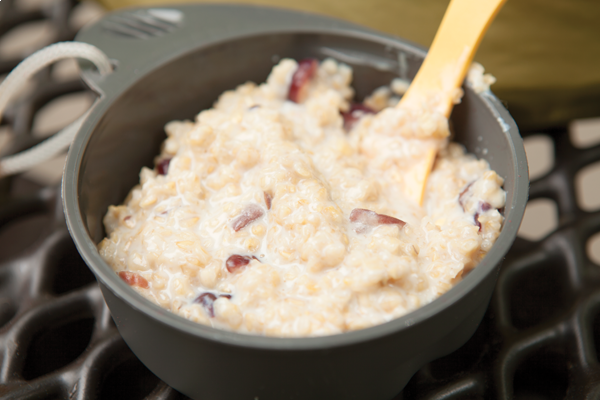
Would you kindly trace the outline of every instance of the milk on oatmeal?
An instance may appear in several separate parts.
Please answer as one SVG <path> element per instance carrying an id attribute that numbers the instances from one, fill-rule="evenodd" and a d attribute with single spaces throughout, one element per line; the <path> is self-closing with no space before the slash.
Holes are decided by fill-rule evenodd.
<path id="1" fill-rule="evenodd" d="M 396 108 L 397 93 L 407 86 L 395 81 L 390 88 L 377 89 L 363 104 L 353 104 L 352 69 L 329 58 L 325 61 L 284 59 L 274 67 L 265 84 L 246 83 L 221 95 L 214 108 L 200 112 L 194 121 L 173 121 L 165 126 L 167 135 L 154 169 L 141 168 L 139 185 L 133 188 L 121 206 L 110 206 L 104 220 L 107 236 L 98 246 L 100 254 L 122 279 L 152 302 L 193 321 L 223 329 L 252 334 L 290 337 L 328 335 L 369 327 L 401 316 L 441 296 L 481 261 L 498 236 L 504 219 L 498 211 L 505 204 L 503 181 L 486 162 L 466 153 L 461 145 L 448 142 L 448 120 L 426 111 L 416 113 Z M 438 156 L 427 183 L 422 206 L 405 196 L 405 188 L 410 184 L 412 167 L 425 147 L 437 142 Z"/>

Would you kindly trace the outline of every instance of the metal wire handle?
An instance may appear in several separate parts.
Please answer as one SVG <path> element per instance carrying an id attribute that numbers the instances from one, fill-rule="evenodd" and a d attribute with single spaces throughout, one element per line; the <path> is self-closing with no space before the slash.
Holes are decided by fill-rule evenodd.
<path id="1" fill-rule="evenodd" d="M 12 97 L 22 85 L 36 73 L 51 64 L 57 61 L 70 58 L 78 58 L 87 60 L 93 63 L 101 75 L 109 74 L 113 69 L 109 59 L 101 50 L 90 44 L 79 42 L 61 42 L 46 47 L 34 53 L 17 65 L 0 85 L 0 120 L 5 109 Z M 28 170 L 39 164 L 56 156 L 69 147 L 77 132 L 90 111 L 90 109 L 76 120 L 51 137 L 31 148 L 17 154 L 0 159 L 0 177 L 8 176 Z"/>

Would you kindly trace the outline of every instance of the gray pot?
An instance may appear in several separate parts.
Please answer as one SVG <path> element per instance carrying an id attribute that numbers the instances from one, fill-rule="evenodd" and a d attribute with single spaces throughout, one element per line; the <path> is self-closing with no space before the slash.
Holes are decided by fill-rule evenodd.
<path id="1" fill-rule="evenodd" d="M 426 52 L 404 41 L 342 21 L 298 12 L 248 6 L 190 5 L 171 8 L 172 13 L 161 14 L 142 8 L 110 15 L 81 32 L 77 39 L 96 45 L 116 61 L 116 71 L 104 78 L 82 63 L 84 81 L 101 95 L 70 149 L 63 179 L 63 199 L 69 230 L 83 258 L 95 274 L 121 335 L 136 355 L 154 373 L 171 386 L 194 399 L 211 400 L 353 399 L 388 400 L 398 393 L 421 366 L 458 348 L 472 335 L 483 316 L 493 290 L 500 263 L 515 238 L 525 207 L 528 188 L 528 172 L 522 141 L 512 118 L 491 93 L 477 94 L 467 87 L 463 102 L 455 108 L 452 118 L 457 140 L 480 157 L 487 159 L 494 170 L 504 177 L 507 196 L 504 227 L 496 243 L 481 264 L 446 294 L 408 315 L 376 327 L 327 337 L 286 339 L 254 336 L 216 330 L 181 318 L 143 298 L 126 285 L 100 257 L 95 246 L 104 236 L 102 219 L 110 204 L 119 204 L 137 181 L 141 166 L 150 166 L 165 136 L 163 126 L 168 121 L 193 117 L 198 111 L 210 107 L 220 93 L 246 81 L 263 82 L 278 58 L 333 57 L 354 67 L 354 85 L 359 99 L 397 76 L 412 79 Z"/>

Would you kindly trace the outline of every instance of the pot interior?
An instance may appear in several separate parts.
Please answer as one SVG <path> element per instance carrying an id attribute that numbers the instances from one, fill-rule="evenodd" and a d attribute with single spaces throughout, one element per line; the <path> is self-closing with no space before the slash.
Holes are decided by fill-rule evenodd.
<path id="1" fill-rule="evenodd" d="M 398 42 L 397 46 L 376 37 L 322 33 L 281 33 L 283 34 L 246 37 L 200 48 L 165 64 L 139 79 L 114 100 L 95 127 L 85 149 L 79 174 L 77 191 L 82 218 L 92 240 L 97 244 L 105 235 L 102 220 L 109 205 L 122 203 L 128 193 L 139 181 L 139 171 L 144 166 L 153 167 L 153 161 L 165 136 L 163 126 L 173 119 L 193 119 L 198 112 L 211 106 L 221 93 L 247 81 L 264 82 L 271 69 L 281 58 L 288 57 L 296 59 L 311 57 L 322 59 L 331 57 L 350 65 L 354 71 L 353 86 L 356 92 L 355 100 L 360 100 L 380 86 L 388 85 L 396 76 L 412 80 L 421 63 L 425 52 Z M 508 133 L 503 131 L 502 127 L 484 100 L 466 87 L 462 104 L 456 105 L 451 118 L 456 140 L 465 145 L 470 152 L 488 160 L 492 168 L 505 179 L 504 187 L 507 192 L 506 210 L 513 206 L 516 171 Z"/>

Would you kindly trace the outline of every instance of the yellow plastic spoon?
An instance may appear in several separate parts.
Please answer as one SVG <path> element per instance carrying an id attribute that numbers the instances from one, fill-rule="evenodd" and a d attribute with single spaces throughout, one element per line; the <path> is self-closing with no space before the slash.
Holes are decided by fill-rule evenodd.
<path id="1" fill-rule="evenodd" d="M 456 96 L 456 91 L 460 88 L 477 49 L 483 37 L 489 26 L 506 0 L 451 0 L 427 55 L 423 63 L 407 91 L 402 98 L 398 106 L 400 108 L 419 110 L 428 107 L 448 118 L 452 110 Z M 422 204 L 426 183 L 434 163 L 437 150 L 432 146 L 426 153 L 421 162 L 413 168 L 410 179 L 405 187 L 406 194 L 420 205 Z"/>

